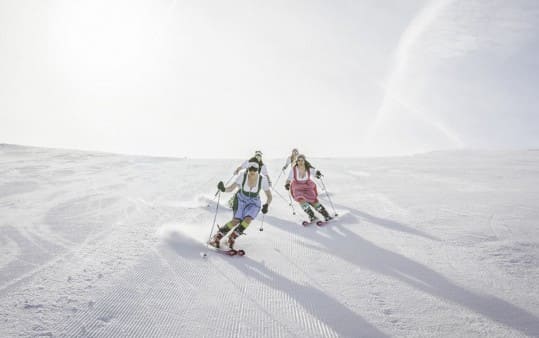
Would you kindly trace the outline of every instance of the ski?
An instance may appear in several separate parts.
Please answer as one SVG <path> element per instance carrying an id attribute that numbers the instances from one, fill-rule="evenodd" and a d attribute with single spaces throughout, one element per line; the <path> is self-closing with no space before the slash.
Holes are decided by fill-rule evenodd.
<path id="1" fill-rule="evenodd" d="M 308 226 L 315 222 L 315 220 L 311 221 L 303 221 L 302 224 L 304 227 Z"/>
<path id="2" fill-rule="evenodd" d="M 317 226 L 323 226 L 327 224 L 329 222 L 333 220 L 334 220 L 334 218 L 330 218 L 326 220 L 319 220 L 316 222 Z"/>
<path id="3" fill-rule="evenodd" d="M 224 254 L 228 256 L 234 256 L 238 254 L 237 250 L 233 249 L 217 249 L 218 252 Z"/>
<path id="4" fill-rule="evenodd" d="M 207 247 L 210 248 L 215 252 L 225 255 L 230 256 L 243 256 L 245 255 L 245 251 L 242 249 L 237 249 L 239 250 L 233 249 L 225 249 L 217 248 L 211 245 Z M 204 258 L 207 255 L 203 255 Z"/>
<path id="5" fill-rule="evenodd" d="M 327 224 L 329 222 L 335 218 L 331 218 L 327 220 L 323 220 L 315 219 L 311 221 L 304 221 L 303 220 L 302 225 L 306 227 L 314 223 L 318 226 L 323 226 Z"/>

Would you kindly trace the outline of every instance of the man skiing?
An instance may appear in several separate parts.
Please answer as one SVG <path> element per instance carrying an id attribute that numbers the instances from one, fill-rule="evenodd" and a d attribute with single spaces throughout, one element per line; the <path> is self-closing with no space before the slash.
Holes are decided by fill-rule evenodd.
<path id="1" fill-rule="evenodd" d="M 255 155 L 251 158 L 245 161 L 234 171 L 234 175 L 236 175 L 243 169 L 247 169 L 249 164 L 250 163 L 255 162 L 257 163 L 259 167 L 258 172 L 262 174 L 267 177 L 268 183 L 271 188 L 272 183 L 268 173 L 267 166 L 263 163 L 262 158 L 262 152 L 258 150 L 256 152 L 255 150 Z"/>
<path id="2" fill-rule="evenodd" d="M 266 176 L 267 180 L 271 189 L 272 184 L 271 179 L 270 179 L 266 165 L 263 163 L 262 158 L 262 152 L 258 150 L 257 150 L 252 158 L 249 159 L 243 162 L 233 173 L 234 175 L 238 175 L 239 172 L 243 169 L 247 169 L 248 166 L 250 162 L 255 162 L 257 163 L 259 167 L 258 172 Z M 234 194 L 228 201 L 227 205 L 231 208 L 233 208 L 233 202 L 235 198 Z"/>
<path id="3" fill-rule="evenodd" d="M 235 195 L 233 206 L 233 218 L 223 226 L 218 229 L 218 231 L 207 244 L 219 249 L 221 239 L 230 233 L 227 242 L 230 250 L 234 250 L 234 244 L 237 237 L 242 234 L 259 212 L 266 214 L 272 200 L 272 196 L 267 178 L 259 173 L 260 167 L 258 162 L 248 162 L 247 170 L 244 174 L 237 177 L 234 183 L 226 188 L 221 180 L 217 187 L 222 192 L 230 192 L 239 187 L 239 191 Z M 264 191 L 266 195 L 266 203 L 261 206 L 260 190 Z"/>
<path id="4" fill-rule="evenodd" d="M 311 166 L 306 160 L 305 155 L 298 155 L 296 164 L 292 167 L 285 185 L 285 189 L 291 191 L 292 196 L 301 206 L 304 211 L 309 217 L 309 222 L 304 222 L 304 225 L 314 222 L 317 218 L 311 208 L 311 206 L 315 208 L 316 211 L 323 215 L 326 222 L 332 219 L 332 218 L 322 204 L 318 200 L 318 195 L 316 185 L 310 176 L 314 176 L 320 180 L 322 173 Z"/>

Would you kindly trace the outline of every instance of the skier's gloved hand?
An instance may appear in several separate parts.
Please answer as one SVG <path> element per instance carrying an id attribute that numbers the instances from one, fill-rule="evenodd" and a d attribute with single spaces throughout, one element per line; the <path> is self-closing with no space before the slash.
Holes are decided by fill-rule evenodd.
<path id="1" fill-rule="evenodd" d="M 319 179 L 323 176 L 321 172 L 318 170 L 317 170 L 315 174 L 315 176 L 318 180 Z"/>
<path id="2" fill-rule="evenodd" d="M 289 190 L 290 188 L 290 183 L 286 183 L 284 187 L 285 187 L 286 190 Z"/>
<path id="3" fill-rule="evenodd" d="M 264 204 L 263 205 L 261 210 L 263 214 L 266 214 L 268 211 L 268 204 L 266 203 Z"/>
<path id="4" fill-rule="evenodd" d="M 217 187 L 221 192 L 225 192 L 225 187 L 223 182 L 221 181 L 220 181 L 217 186 Z"/>

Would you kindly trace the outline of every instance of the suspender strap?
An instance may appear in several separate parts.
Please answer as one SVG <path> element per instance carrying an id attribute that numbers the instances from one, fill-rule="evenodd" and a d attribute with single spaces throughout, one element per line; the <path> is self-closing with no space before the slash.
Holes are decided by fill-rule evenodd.
<path id="1" fill-rule="evenodd" d="M 258 187 L 256 192 L 249 192 L 244 190 L 244 186 L 247 178 L 247 173 L 245 173 L 243 179 L 241 190 L 244 195 L 250 197 L 256 197 L 258 196 L 261 189 L 262 176 L 263 175 L 259 174 Z"/>

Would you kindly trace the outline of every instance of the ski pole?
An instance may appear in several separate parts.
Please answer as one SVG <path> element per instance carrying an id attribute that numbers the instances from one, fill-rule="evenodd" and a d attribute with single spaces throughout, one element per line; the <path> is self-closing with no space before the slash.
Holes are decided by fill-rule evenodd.
<path id="1" fill-rule="evenodd" d="M 264 220 L 265 214 L 263 214 L 260 227 L 259 230 L 259 231 L 263 231 Z"/>
<path id="2" fill-rule="evenodd" d="M 210 234 L 207 242 L 206 243 L 206 248 L 209 244 L 208 243 L 210 242 L 214 227 L 215 227 L 217 214 L 219 208 L 220 200 L 220 190 L 218 190 L 218 194 L 217 204 L 214 217 L 212 226 Z"/>
<path id="3" fill-rule="evenodd" d="M 295 211 L 293 206 L 292 203 L 291 198 L 288 202 L 286 199 L 283 195 L 272 186 L 271 189 L 274 192 L 286 203 L 291 207 L 294 215 L 295 215 Z"/>
<path id="4" fill-rule="evenodd" d="M 288 203 L 288 202 L 284 196 L 278 191 L 275 188 L 271 187 L 272 191 L 276 193 L 281 199 L 287 203 Z"/>
<path id="5" fill-rule="evenodd" d="M 285 197 L 278 191 L 274 188 L 272 187 L 271 189 L 286 203 L 292 208 L 293 215 L 297 214 L 296 213 L 293 204 L 289 194 L 289 201 L 287 201 Z"/>
<path id="6" fill-rule="evenodd" d="M 280 178 L 284 172 L 284 170 L 281 170 L 281 171 L 276 180 L 274 184 L 277 185 Z"/>
<path id="7" fill-rule="evenodd" d="M 335 216 L 339 216 L 338 215 L 336 212 L 335 208 L 331 199 L 325 185 L 323 180 L 321 176 L 320 179 L 320 180 L 322 184 L 323 188 L 326 193 L 326 195 L 333 209 L 334 213 Z"/>
<path id="8" fill-rule="evenodd" d="M 288 196 L 289 198 L 289 206 L 291 206 L 293 213 L 293 215 L 296 215 L 295 208 L 294 208 L 292 199 L 290 191 L 289 192 Z"/>

